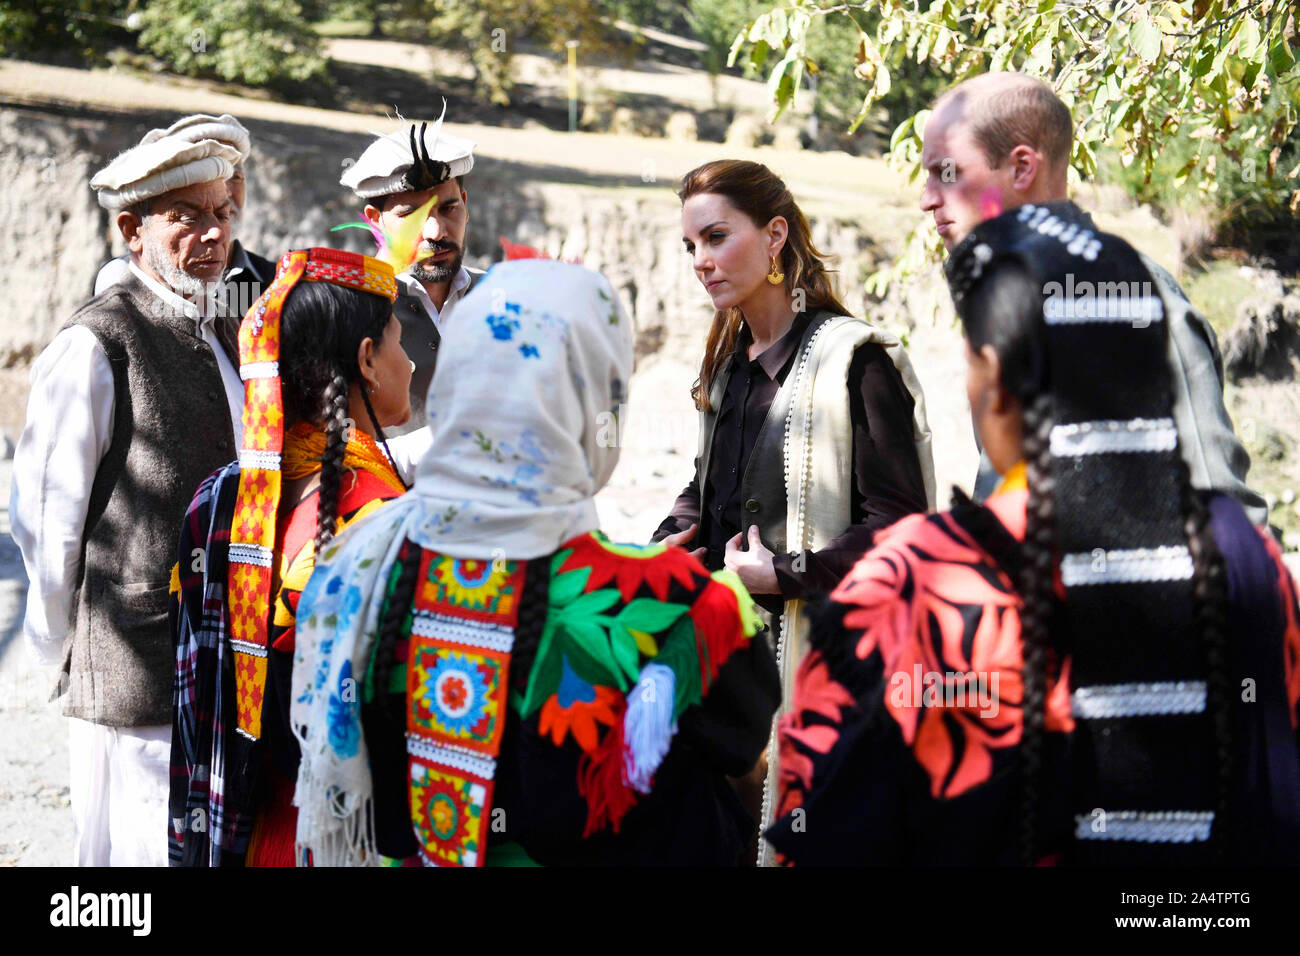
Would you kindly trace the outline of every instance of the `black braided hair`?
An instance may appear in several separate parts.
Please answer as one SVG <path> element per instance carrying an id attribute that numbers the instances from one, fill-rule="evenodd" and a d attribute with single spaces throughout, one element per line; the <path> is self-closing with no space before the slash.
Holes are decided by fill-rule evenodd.
<path id="1" fill-rule="evenodd" d="M 326 445 L 322 456 L 315 542 L 317 553 L 333 538 L 337 527 L 338 503 L 346 446 L 351 425 L 348 415 L 348 381 L 342 373 L 335 372 L 327 386 L 324 395 Z"/>
<path id="2" fill-rule="evenodd" d="M 332 539 L 337 527 L 339 494 L 346 443 L 353 423 L 348 418 L 350 387 L 359 383 L 372 428 L 382 441 L 383 434 L 366 397 L 357 358 L 362 341 L 369 337 L 378 347 L 392 316 L 392 304 L 386 297 L 326 282 L 300 281 L 288 294 L 281 315 L 280 371 L 286 428 L 304 420 L 322 426 L 326 434 L 326 447 L 322 459 L 316 540 L 317 551 Z"/>
<path id="3" fill-rule="evenodd" d="M 388 582 L 389 590 L 380 613 L 378 638 L 375 653 L 375 697 L 384 716 L 395 723 L 403 719 L 392 713 L 388 686 L 394 662 L 394 651 L 398 641 L 410 633 L 413 606 L 418 575 L 422 557 L 422 549 L 408 539 L 402 545 Z"/>
<path id="4" fill-rule="evenodd" d="M 1188 466 L 1179 456 L 1179 470 L 1184 504 L 1185 530 L 1193 563 L 1193 589 L 1195 613 L 1201 636 L 1207 676 L 1207 711 L 1211 724 L 1215 748 L 1215 807 L 1210 839 L 1210 851 L 1217 863 L 1227 862 L 1231 850 L 1233 822 L 1230 810 L 1232 785 L 1235 768 L 1235 750 L 1232 730 L 1233 688 L 1228 666 L 1227 573 L 1225 561 L 1210 528 L 1210 511 L 1204 495 L 1192 488 Z"/>
<path id="5" fill-rule="evenodd" d="M 1021 627 L 1024 652 L 1023 692 L 1023 730 L 1019 751 L 1021 798 L 1019 845 L 1020 858 L 1023 865 L 1033 865 L 1038 858 L 1038 814 L 1044 732 L 1048 653 L 1051 641 L 1049 626 L 1054 600 L 1054 484 L 1051 468 L 1050 434 L 1054 419 L 1051 396 L 1044 393 L 1023 409 L 1023 438 L 1027 467 L 1026 533 L 1022 549 L 1024 558 L 1017 586 L 1022 600 Z"/>
<path id="6" fill-rule="evenodd" d="M 1024 865 L 1032 865 L 1039 858 L 1039 815 L 1049 651 L 1051 647 L 1050 621 L 1056 597 L 1054 591 L 1055 546 L 1053 480 L 1051 467 L 1050 434 L 1054 421 L 1053 403 L 1047 387 L 1044 344 L 1037 333 L 1042 307 L 1042 291 L 1023 268 L 1010 262 L 994 265 L 957 308 L 972 351 L 991 344 L 999 358 L 1001 383 L 1023 406 L 1022 437 L 1027 467 L 1026 535 L 1021 546 L 1022 560 L 1016 587 L 1022 600 L 1021 627 L 1024 651 L 1023 692 L 1023 728 L 1018 754 L 1020 787 L 1019 858 Z"/>
<path id="7" fill-rule="evenodd" d="M 1027 463 L 1028 496 L 1023 561 L 1018 588 L 1024 604 L 1021 617 L 1024 648 L 1024 725 L 1019 754 L 1021 775 L 1020 859 L 1030 865 L 1038 859 L 1038 821 L 1048 659 L 1051 646 L 1049 623 L 1054 603 L 1054 510 L 1050 452 L 1050 433 L 1054 417 L 1045 376 L 1045 360 L 1038 322 L 1042 306 L 1041 291 L 1020 266 L 1006 262 L 994 266 L 957 308 L 972 349 L 991 343 L 1000 358 L 1002 383 L 1024 406 L 1023 439 Z M 1179 454 L 1177 464 L 1189 550 L 1193 559 L 1195 608 L 1207 671 L 1207 706 L 1215 743 L 1215 821 L 1211 834 L 1211 850 L 1220 861 L 1228 859 L 1231 844 L 1230 798 L 1235 764 L 1232 725 L 1233 690 L 1228 665 L 1227 580 L 1226 565 L 1209 526 L 1210 514 L 1205 498 L 1192 487 L 1186 463 Z"/>

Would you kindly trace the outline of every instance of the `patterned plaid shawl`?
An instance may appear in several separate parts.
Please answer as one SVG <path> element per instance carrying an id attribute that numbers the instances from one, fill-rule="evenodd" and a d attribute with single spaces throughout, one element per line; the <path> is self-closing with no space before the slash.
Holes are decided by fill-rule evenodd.
<path id="1" fill-rule="evenodd" d="M 234 724 L 234 665 L 228 636 L 225 603 L 227 575 L 227 552 L 241 469 L 236 461 L 211 475 L 200 487 L 187 512 L 178 546 L 178 570 L 174 577 L 170 614 L 176 650 L 170 796 L 169 863 L 174 866 L 240 865 L 246 852 L 255 814 L 251 800 L 230 800 L 232 791 L 247 793 L 252 781 L 252 742 L 225 731 Z"/>

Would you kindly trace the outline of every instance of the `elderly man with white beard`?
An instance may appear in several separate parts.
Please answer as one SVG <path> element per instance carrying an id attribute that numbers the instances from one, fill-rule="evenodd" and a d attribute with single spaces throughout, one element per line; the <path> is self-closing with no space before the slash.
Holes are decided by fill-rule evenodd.
<path id="1" fill-rule="evenodd" d="M 226 185 L 241 154 L 224 143 L 171 136 L 141 144 L 120 155 L 90 181 L 131 251 L 127 275 L 75 312 L 33 366 L 26 422 L 13 462 L 10 515 L 30 581 L 24 628 L 28 646 L 41 663 L 61 666 L 56 692 L 70 721 L 71 799 L 75 825 L 75 862 L 82 865 L 165 865 L 174 652 L 167 617 L 168 595 L 181 523 L 194 491 L 211 472 L 235 458 L 242 435 L 243 394 L 233 319 L 219 316 L 214 294 L 227 263 L 234 206 Z"/>

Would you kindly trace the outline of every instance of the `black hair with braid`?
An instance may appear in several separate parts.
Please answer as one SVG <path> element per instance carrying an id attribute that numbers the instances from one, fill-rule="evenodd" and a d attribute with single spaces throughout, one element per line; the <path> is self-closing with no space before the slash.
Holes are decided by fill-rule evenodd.
<path id="1" fill-rule="evenodd" d="M 1002 386 L 1023 406 L 1022 437 L 1027 468 L 1026 530 L 1017 589 L 1023 602 L 1021 618 L 1024 653 L 1024 725 L 1019 751 L 1021 791 L 1019 857 L 1028 866 L 1041 858 L 1039 816 L 1043 762 L 1046 691 L 1050 666 L 1058 663 L 1050 629 L 1057 598 L 1054 589 L 1056 503 L 1050 440 L 1055 414 L 1047 367 L 1042 287 L 1021 264 L 1001 259 L 957 303 L 957 310 L 972 351 L 991 344 L 999 359 Z M 1192 488 L 1188 469 L 1180 454 L 1176 456 L 1188 547 L 1193 560 L 1194 608 L 1206 664 L 1208 712 L 1215 740 L 1215 813 L 1211 851 L 1218 859 L 1225 859 L 1231 834 L 1229 807 L 1234 767 L 1231 678 L 1228 670 L 1226 566 L 1209 526 L 1209 509 L 1204 497 Z"/>
<path id="2" fill-rule="evenodd" d="M 379 346 L 392 314 L 392 304 L 386 297 L 326 282 L 300 281 L 287 296 L 281 315 L 280 371 L 286 428 L 303 420 L 324 427 L 327 440 L 322 462 L 315 546 L 318 550 L 332 539 L 337 525 L 339 495 L 348 430 L 349 390 L 353 383 L 361 384 L 361 391 L 376 439 L 383 444 L 385 437 L 372 411 L 357 361 L 358 349 L 366 337 Z"/>

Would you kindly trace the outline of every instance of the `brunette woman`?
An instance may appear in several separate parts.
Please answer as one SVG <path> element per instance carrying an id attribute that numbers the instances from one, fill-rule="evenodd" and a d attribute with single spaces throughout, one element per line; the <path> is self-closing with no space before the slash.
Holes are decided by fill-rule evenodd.
<path id="1" fill-rule="evenodd" d="M 698 379 L 691 393 L 702 416 L 696 472 L 654 537 L 667 543 L 693 546 L 707 568 L 734 570 L 757 601 L 780 620 L 774 637 L 786 692 L 804 647 L 799 631 L 799 601 L 810 593 L 832 589 L 870 545 L 876 531 L 932 503 L 933 469 L 922 392 L 900 341 L 892 335 L 852 317 L 833 291 L 824 259 L 812 243 L 809 224 L 784 183 L 765 166 L 744 160 L 711 161 L 685 175 L 680 191 L 684 247 L 715 308 Z"/>

